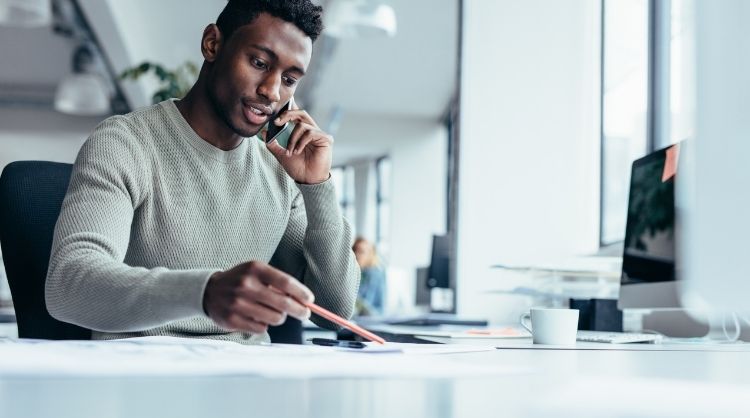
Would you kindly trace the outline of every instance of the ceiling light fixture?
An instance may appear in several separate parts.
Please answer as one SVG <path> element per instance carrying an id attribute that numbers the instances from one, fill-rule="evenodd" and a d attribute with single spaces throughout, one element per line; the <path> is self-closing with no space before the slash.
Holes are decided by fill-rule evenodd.
<path id="1" fill-rule="evenodd" d="M 0 25 L 20 27 L 33 27 L 50 26 L 52 22 L 52 9 L 51 0 L 0 0 Z"/>
<path id="2" fill-rule="evenodd" d="M 55 97 L 54 107 L 57 111 L 68 114 L 83 116 L 105 115 L 111 113 L 110 91 L 103 78 L 94 71 L 94 55 L 89 45 L 82 44 L 75 51 L 73 55 L 73 72 L 64 78 L 58 86 Z"/>
<path id="3" fill-rule="evenodd" d="M 382 4 L 375 4 L 357 0 L 332 0 L 326 9 L 324 16 L 325 34 L 337 38 L 349 38 L 380 37 L 384 36 L 393 37 L 397 31 L 397 23 L 395 11 L 391 6 Z"/>

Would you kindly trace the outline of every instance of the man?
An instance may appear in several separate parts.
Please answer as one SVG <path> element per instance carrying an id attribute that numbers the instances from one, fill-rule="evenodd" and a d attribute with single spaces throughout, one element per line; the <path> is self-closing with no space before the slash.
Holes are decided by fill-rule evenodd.
<path id="1" fill-rule="evenodd" d="M 288 315 L 302 319 L 311 315 L 302 302 L 313 301 L 343 316 L 352 316 L 360 273 L 351 250 L 351 229 L 341 216 L 330 177 L 333 139 L 303 110 L 290 110 L 271 123 L 295 122 L 296 126 L 285 150 L 275 141 L 266 145 L 256 137 L 274 113 L 289 101 L 310 63 L 313 41 L 322 32 L 321 8 L 306 0 L 230 0 L 215 23 L 205 28 L 200 46 L 205 60 L 196 83 L 184 99 L 167 101 L 126 115 L 109 118 L 99 125 L 80 150 L 55 233 L 46 287 L 48 311 L 58 319 L 92 329 L 96 340 L 151 335 L 209 337 L 248 343 L 267 341 L 267 326 L 281 324 Z M 322 325 L 332 325 L 316 317 L 312 319 Z"/>

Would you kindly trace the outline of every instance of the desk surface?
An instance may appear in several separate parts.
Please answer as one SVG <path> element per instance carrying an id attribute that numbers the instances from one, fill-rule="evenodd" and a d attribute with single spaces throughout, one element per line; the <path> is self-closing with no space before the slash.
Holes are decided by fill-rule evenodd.
<path id="1" fill-rule="evenodd" d="M 491 377 L 445 379 L 331 378 L 271 379 L 248 376 L 198 377 L 84 377 L 0 377 L 0 417 L 147 417 L 178 416 L 182 418 L 216 416 L 332 417 L 478 417 L 491 416 L 528 417 L 568 416 L 585 417 L 642 417 L 675 416 L 683 417 L 750 416 L 750 408 L 746 401 L 750 388 L 750 352 L 596 351 L 508 349 L 474 353 L 450 354 L 458 361 L 476 365 L 529 366 L 531 373 Z M 376 356 L 369 356 L 370 361 L 378 361 Z"/>

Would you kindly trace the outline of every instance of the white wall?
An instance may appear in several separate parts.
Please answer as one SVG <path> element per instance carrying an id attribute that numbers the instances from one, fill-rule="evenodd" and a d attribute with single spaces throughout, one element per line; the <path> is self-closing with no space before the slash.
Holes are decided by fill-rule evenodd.
<path id="1" fill-rule="evenodd" d="M 66 116 L 51 110 L 43 110 L 15 109 L 1 108 L 0 113 L 0 169 L 12 161 L 23 160 L 43 160 L 72 163 L 75 158 L 80 147 L 101 119 L 95 118 Z"/>
<path id="2" fill-rule="evenodd" d="M 390 228 L 390 246 L 387 250 L 387 263 L 393 273 L 388 282 L 389 299 L 394 304 L 412 303 L 417 268 L 427 266 L 430 261 L 433 234 L 444 234 L 446 230 L 447 158 L 447 131 L 441 123 L 430 119 L 402 118 L 387 116 L 347 114 L 336 136 L 335 159 L 339 164 L 345 162 L 344 155 L 351 161 L 366 155 L 390 155 L 392 165 Z"/>
<path id="3" fill-rule="evenodd" d="M 599 2 L 594 0 L 542 1 L 542 0 L 464 1 L 459 198 L 457 287 L 459 314 L 487 316 L 496 321 L 513 322 L 529 301 L 523 298 L 484 294 L 486 289 L 509 289 L 519 284 L 490 269 L 494 263 L 516 264 L 562 256 L 593 252 L 598 248 L 599 170 L 598 85 L 599 81 Z"/>
<path id="4" fill-rule="evenodd" d="M 696 309 L 711 309 L 742 314 L 747 322 L 750 317 L 748 269 L 746 265 L 750 223 L 747 215 L 750 197 L 746 191 L 750 180 L 747 157 L 750 152 L 750 120 L 747 113 L 750 105 L 750 33 L 746 22 L 750 19 L 750 3 L 743 0 L 732 0 L 719 2 L 685 2 L 691 13 L 695 43 L 694 57 L 695 79 L 688 82 L 693 85 L 694 98 L 686 99 L 682 104 L 690 108 L 695 106 L 695 138 L 685 142 L 679 159 L 680 179 L 678 183 L 678 213 L 682 216 L 684 236 L 680 250 L 684 275 L 682 300 L 688 307 Z"/>

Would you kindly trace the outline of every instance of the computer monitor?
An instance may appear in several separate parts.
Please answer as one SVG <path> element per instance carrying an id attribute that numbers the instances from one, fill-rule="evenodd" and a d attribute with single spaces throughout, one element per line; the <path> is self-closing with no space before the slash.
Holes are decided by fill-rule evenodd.
<path id="1" fill-rule="evenodd" d="M 695 136 L 681 162 L 681 179 L 678 188 L 678 213 L 683 221 L 684 243 L 680 250 L 684 276 L 683 303 L 689 308 L 738 313 L 750 324 L 750 119 L 748 115 L 750 92 L 750 55 L 748 51 L 750 8 L 746 0 L 728 0 L 717 2 L 692 2 L 692 12 L 695 28 L 695 75 Z"/>
<path id="2" fill-rule="evenodd" d="M 632 166 L 623 256 L 620 294 L 618 304 L 619 309 L 630 308 L 657 309 L 680 308 L 676 278 L 676 256 L 675 237 L 678 232 L 675 228 L 675 195 L 676 163 L 680 146 L 674 146 L 661 149 L 633 162 Z"/>
<path id="3" fill-rule="evenodd" d="M 449 235 L 434 235 L 433 240 L 431 260 L 428 271 L 427 286 L 430 288 L 450 288 L 450 257 L 451 243 Z"/>

